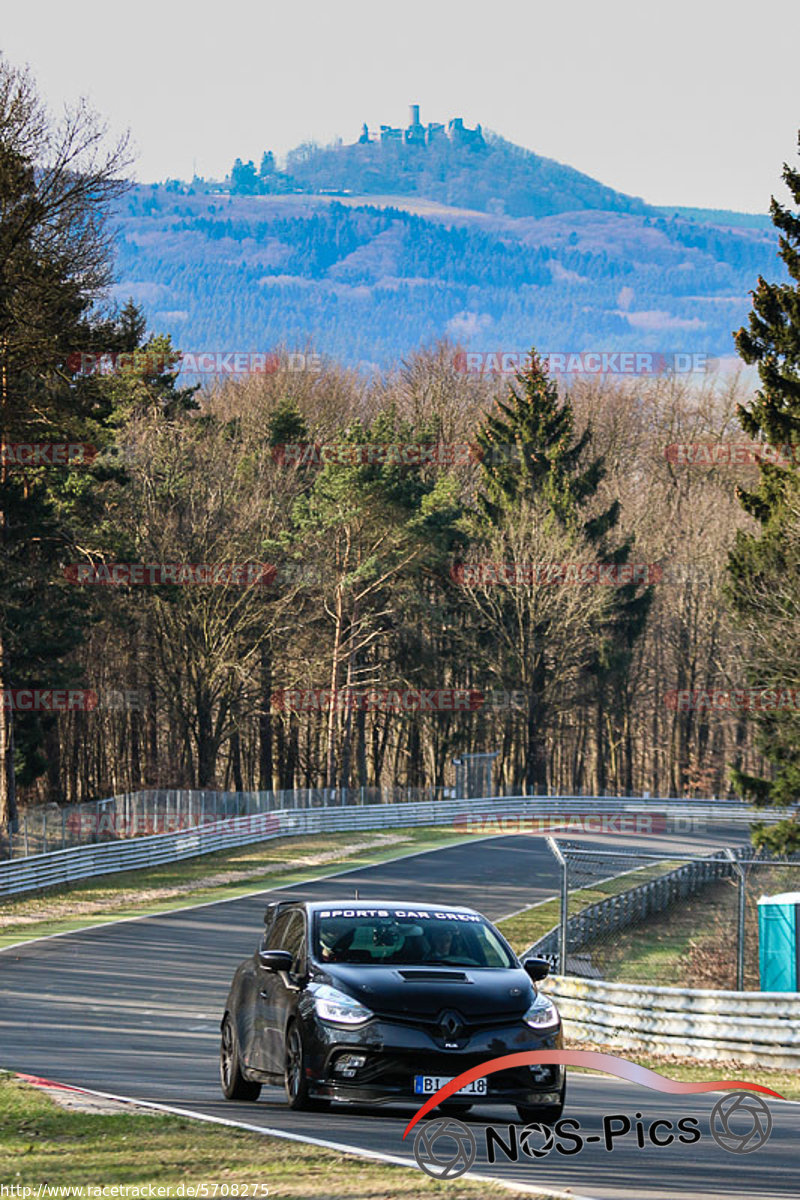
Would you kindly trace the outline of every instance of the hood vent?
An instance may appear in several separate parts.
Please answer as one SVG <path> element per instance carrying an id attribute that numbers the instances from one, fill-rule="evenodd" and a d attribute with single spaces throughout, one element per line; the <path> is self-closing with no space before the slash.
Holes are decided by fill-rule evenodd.
<path id="1" fill-rule="evenodd" d="M 472 982 L 465 972 L 429 969 L 401 970 L 397 973 L 407 982 L 443 982 L 468 984 Z"/>

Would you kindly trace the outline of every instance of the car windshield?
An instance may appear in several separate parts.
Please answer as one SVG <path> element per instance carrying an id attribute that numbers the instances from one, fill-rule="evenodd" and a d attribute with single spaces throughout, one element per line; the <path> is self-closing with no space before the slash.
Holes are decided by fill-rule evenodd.
<path id="1" fill-rule="evenodd" d="M 373 909 L 369 910 L 331 909 L 318 912 L 315 923 L 314 952 L 319 961 L 356 964 L 433 966 L 487 968 L 511 968 L 517 965 L 496 931 L 478 914 L 439 912 L 428 910 Z"/>

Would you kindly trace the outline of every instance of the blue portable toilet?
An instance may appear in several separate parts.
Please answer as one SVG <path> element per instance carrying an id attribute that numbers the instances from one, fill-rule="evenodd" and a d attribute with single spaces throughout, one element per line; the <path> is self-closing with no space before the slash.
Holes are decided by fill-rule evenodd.
<path id="1" fill-rule="evenodd" d="M 758 900 L 759 916 L 759 958 L 761 991 L 800 992 L 800 891 L 764 897 Z"/>

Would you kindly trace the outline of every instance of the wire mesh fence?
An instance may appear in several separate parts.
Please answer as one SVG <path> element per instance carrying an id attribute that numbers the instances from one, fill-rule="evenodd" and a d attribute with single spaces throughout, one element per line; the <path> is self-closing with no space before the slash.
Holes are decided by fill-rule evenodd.
<path id="1" fill-rule="evenodd" d="M 471 755 L 458 760 L 456 786 L 323 788 L 297 788 L 289 790 L 233 792 L 191 789 L 147 789 L 76 805 L 43 804 L 26 807 L 10 828 L 10 839 L 0 827 L 0 861 L 125 838 L 193 829 L 218 820 L 273 811 L 343 806 L 426 802 L 485 797 L 526 799 L 508 787 L 491 788 L 490 767 L 493 755 Z M 746 815 L 747 807 L 739 800 L 694 800 L 634 794 L 592 796 L 579 792 L 569 798 L 550 793 L 532 798 L 576 801 L 579 806 L 588 801 L 641 800 L 645 809 L 651 809 L 660 802 L 686 805 L 688 815 L 698 806 L 724 807 L 729 817 L 732 804 Z"/>
<path id="2" fill-rule="evenodd" d="M 667 857 L 636 851 L 594 849 L 551 838 L 549 844 L 561 867 L 559 925 L 536 943 L 535 952 L 547 956 L 561 973 L 610 982 L 670 987 L 751 990 L 760 989 L 758 903 L 760 897 L 800 891 L 800 855 L 783 860 L 757 855 L 750 846 L 703 856 L 676 854 Z"/>
<path id="3" fill-rule="evenodd" d="M 453 796 L 452 788 L 365 788 L 355 789 L 309 788 L 271 791 L 221 792 L 215 790 L 161 789 L 142 790 L 84 804 L 60 806 L 56 804 L 37 805 L 23 811 L 11 832 L 10 844 L 0 845 L 0 858 L 18 858 L 91 844 L 98 844 L 126 838 L 195 829 L 222 820 L 267 812 L 358 804 L 394 803 L 443 799 Z"/>

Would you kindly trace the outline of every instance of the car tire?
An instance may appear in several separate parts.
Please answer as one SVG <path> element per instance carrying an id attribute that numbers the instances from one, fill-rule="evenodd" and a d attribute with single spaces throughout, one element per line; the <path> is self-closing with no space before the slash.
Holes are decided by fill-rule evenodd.
<path id="1" fill-rule="evenodd" d="M 228 1100 L 253 1101 L 259 1098 L 262 1083 L 247 1080 L 242 1073 L 238 1049 L 238 1044 L 233 1023 L 229 1014 L 226 1014 L 222 1023 L 220 1053 L 220 1077 L 223 1094 Z"/>
<path id="2" fill-rule="evenodd" d="M 305 1045 L 300 1024 L 294 1020 L 289 1026 L 286 1033 L 284 1059 L 285 1063 L 284 1076 L 284 1084 L 289 1108 L 297 1111 L 320 1110 L 330 1107 L 328 1100 L 312 1098 L 309 1094 L 306 1072 L 306 1060 Z"/>
<path id="3" fill-rule="evenodd" d="M 539 1123 L 552 1126 L 562 1117 L 565 1102 L 566 1082 L 561 1088 L 560 1103 L 540 1106 L 533 1106 L 517 1105 L 517 1112 L 521 1121 L 526 1124 L 531 1123 Z"/>

